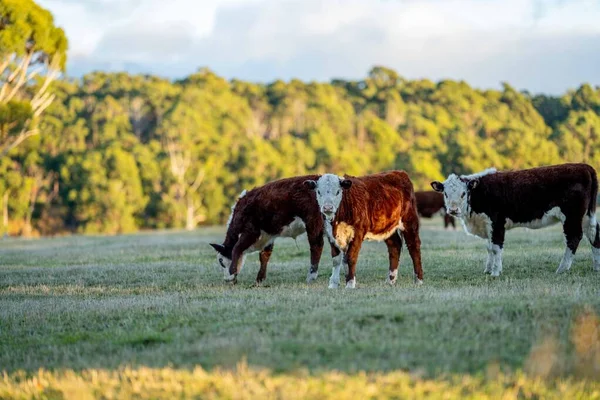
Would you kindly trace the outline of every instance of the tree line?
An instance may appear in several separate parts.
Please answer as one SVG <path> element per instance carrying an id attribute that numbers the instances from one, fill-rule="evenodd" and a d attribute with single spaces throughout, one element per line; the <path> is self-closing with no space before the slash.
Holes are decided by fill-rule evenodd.
<path id="1" fill-rule="evenodd" d="M 558 97 L 528 94 L 503 83 L 502 90 L 478 90 L 461 81 L 406 80 L 391 68 L 374 66 L 364 79 L 325 82 L 277 81 L 266 84 L 224 79 L 205 67 L 177 82 L 150 75 L 96 72 L 77 79 L 56 79 L 65 66 L 67 43 L 63 30 L 54 26 L 52 15 L 31 0 L 3 0 L 0 4 L 0 211 L 0 234 L 23 235 L 77 233 L 121 233 L 144 229 L 187 228 L 224 222 L 239 192 L 278 178 L 315 172 L 360 175 L 391 169 L 404 169 L 409 173 L 417 189 L 428 189 L 429 182 L 454 173 L 468 173 L 492 166 L 502 169 L 517 169 L 570 161 L 600 166 L 600 88 L 585 84 Z"/>
<path id="2" fill-rule="evenodd" d="M 57 96 L 39 122 L 40 134 L 28 139 L 0 161 L 2 176 L 0 183 L 3 218 L 2 231 L 14 234 L 53 234 L 66 232 L 119 233 L 158 228 L 195 228 L 198 224 L 223 224 L 238 193 L 277 178 L 316 172 L 331 172 L 358 175 L 396 168 L 408 171 L 417 189 L 426 189 L 431 180 L 440 179 L 452 172 L 473 172 L 492 166 L 502 169 L 516 169 L 569 161 L 583 161 L 600 168 L 600 89 L 585 85 L 560 97 L 532 96 L 504 84 L 502 90 L 477 90 L 462 82 L 450 81 L 406 80 L 390 69 L 375 66 L 363 80 L 334 80 L 329 83 L 292 81 L 263 84 L 224 79 L 206 68 L 175 82 L 151 76 L 96 72 L 77 80 L 56 81 L 52 92 Z"/>

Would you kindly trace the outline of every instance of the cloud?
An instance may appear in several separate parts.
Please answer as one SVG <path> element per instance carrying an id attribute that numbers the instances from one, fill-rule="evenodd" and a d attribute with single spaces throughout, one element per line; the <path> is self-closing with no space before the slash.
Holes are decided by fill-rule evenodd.
<path id="1" fill-rule="evenodd" d="M 54 12 L 58 24 L 65 27 L 71 43 L 69 74 L 80 74 L 93 69 L 126 70 L 178 77 L 189 74 L 201 66 L 206 66 L 227 77 L 264 81 L 296 77 L 307 80 L 328 80 L 334 77 L 361 78 L 374 63 L 390 66 L 407 78 L 462 79 L 478 87 L 499 87 L 499 82 L 507 81 L 517 87 L 536 92 L 560 93 L 585 81 L 600 83 L 600 23 L 600 4 L 594 1 L 534 0 L 443 0 L 205 0 L 198 2 L 191 0 L 96 0 L 84 3 L 73 0 L 41 0 L 42 5 Z"/>

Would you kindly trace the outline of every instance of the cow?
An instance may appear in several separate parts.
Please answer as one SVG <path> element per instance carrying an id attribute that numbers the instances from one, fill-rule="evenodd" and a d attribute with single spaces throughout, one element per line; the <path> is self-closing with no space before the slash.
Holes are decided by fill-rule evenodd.
<path id="1" fill-rule="evenodd" d="M 447 213 L 445 207 L 443 194 L 433 191 L 416 191 L 415 194 L 418 213 L 421 217 L 430 218 L 440 210 L 443 216 L 444 222 L 444 227 L 447 229 L 451 224 L 454 230 L 456 228 L 454 218 Z"/>
<path id="2" fill-rule="evenodd" d="M 387 244 L 389 259 L 389 269 L 388 282 L 393 285 L 397 279 L 397 271 L 404 237 L 413 264 L 416 283 L 422 283 L 423 275 L 420 250 L 419 221 L 412 182 L 404 171 L 389 171 L 360 177 L 347 176 L 342 177 L 332 174 L 324 174 L 317 180 L 306 180 L 306 186 L 315 191 L 319 208 L 325 219 L 325 231 L 332 245 L 333 269 L 328 288 L 338 288 L 340 281 L 340 269 L 343 262 L 346 266 L 346 288 L 356 288 L 356 264 L 363 239 L 383 241 Z"/>
<path id="3" fill-rule="evenodd" d="M 444 194 L 446 207 L 449 214 L 461 219 L 466 232 L 488 240 L 488 254 L 484 272 L 498 277 L 502 271 L 502 254 L 505 235 L 505 230 L 517 227 L 524 227 L 536 229 L 560 222 L 566 239 L 566 247 L 564 255 L 556 272 L 558 273 L 569 270 L 580 241 L 585 234 L 592 246 L 594 270 L 600 271 L 600 231 L 595 214 L 598 185 L 595 169 L 586 164 L 565 164 L 515 171 L 498 172 L 494 167 L 475 174 L 458 176 L 452 173 L 443 183 L 436 181 L 431 183 L 433 189 Z"/>
<path id="4" fill-rule="evenodd" d="M 233 206 L 227 225 L 225 240 L 222 244 L 210 244 L 217 252 L 217 260 L 223 270 L 225 280 L 236 283 L 238 274 L 244 263 L 247 254 L 259 251 L 260 268 L 255 283 L 260 284 L 265 280 L 267 265 L 273 250 L 275 239 L 279 237 L 290 237 L 295 238 L 306 232 L 310 248 L 310 267 L 307 278 L 307 283 L 316 280 L 318 273 L 318 267 L 324 243 L 324 223 L 318 207 L 315 193 L 307 191 L 304 185 L 304 181 L 318 179 L 318 174 L 276 180 L 241 194 Z"/>

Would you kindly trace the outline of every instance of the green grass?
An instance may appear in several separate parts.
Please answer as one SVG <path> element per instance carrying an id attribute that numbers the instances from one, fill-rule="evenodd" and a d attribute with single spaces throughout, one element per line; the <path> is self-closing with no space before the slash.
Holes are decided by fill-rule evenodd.
<path id="1" fill-rule="evenodd" d="M 523 370 L 550 376 L 588 377 L 598 373 L 600 350 L 597 314 L 600 309 L 600 274 L 592 272 L 590 244 L 583 240 L 570 273 L 555 275 L 564 247 L 560 227 L 534 231 L 519 229 L 507 232 L 503 276 L 495 279 L 483 274 L 485 241 L 468 236 L 461 230 L 444 232 L 440 219 L 425 222 L 421 234 L 423 244 L 424 286 L 412 284 L 412 264 L 405 249 L 402 255 L 398 285 L 387 286 L 387 250 L 382 243 L 367 242 L 362 249 L 357 270 L 357 290 L 326 289 L 332 261 L 326 244 L 318 280 L 308 286 L 305 281 L 309 257 L 305 236 L 298 239 L 298 246 L 289 238 L 277 241 L 264 286 L 253 286 L 258 267 L 258 254 L 250 255 L 235 287 L 224 283 L 208 242 L 222 240 L 223 229 L 212 228 L 189 232 L 161 232 L 113 237 L 71 237 L 35 240 L 6 239 L 0 242 L 0 369 L 12 374 L 18 371 L 85 369 L 113 370 L 127 366 L 138 367 L 188 369 L 199 366 L 207 370 L 232 368 L 243 360 L 252 368 L 265 368 L 276 374 L 307 370 L 316 375 L 335 370 L 351 374 L 361 371 L 391 372 L 400 369 L 429 378 L 465 374 L 483 376 L 492 367 L 507 371 Z"/>

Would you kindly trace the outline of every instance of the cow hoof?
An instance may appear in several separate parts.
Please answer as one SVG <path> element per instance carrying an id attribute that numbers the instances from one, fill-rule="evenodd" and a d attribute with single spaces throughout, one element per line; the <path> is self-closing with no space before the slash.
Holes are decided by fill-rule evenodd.
<path id="1" fill-rule="evenodd" d="M 309 272 L 307 276 L 306 281 L 307 283 L 311 283 L 312 281 L 316 280 L 318 276 L 318 272 Z"/>
<path id="2" fill-rule="evenodd" d="M 423 280 L 421 279 L 415 279 L 415 284 L 419 286 L 423 284 Z"/>
<path id="3" fill-rule="evenodd" d="M 395 284 L 397 280 L 398 271 L 397 269 L 393 271 L 390 271 L 388 277 L 388 281 L 387 279 L 388 284 L 393 285 Z"/>
<path id="4" fill-rule="evenodd" d="M 356 280 L 355 278 L 347 282 L 346 285 L 346 289 L 355 289 L 356 287 Z"/>
<path id="5" fill-rule="evenodd" d="M 494 277 L 498 277 L 500 276 L 500 272 L 498 271 L 493 271 L 492 273 L 491 271 L 491 276 Z"/>
<path id="6" fill-rule="evenodd" d="M 330 281 L 329 285 L 328 286 L 329 289 L 337 289 L 339 287 L 339 283 L 333 282 Z"/>

